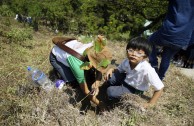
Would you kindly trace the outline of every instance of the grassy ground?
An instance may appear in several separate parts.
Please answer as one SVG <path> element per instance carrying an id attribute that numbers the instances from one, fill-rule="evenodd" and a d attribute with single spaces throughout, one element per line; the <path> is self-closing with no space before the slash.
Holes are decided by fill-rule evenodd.
<path id="1" fill-rule="evenodd" d="M 49 73 L 52 69 L 48 59 L 50 51 L 53 46 L 51 40 L 54 36 L 54 34 L 46 31 L 45 28 L 41 28 L 39 32 L 33 33 L 33 39 L 18 43 L 10 42 L 8 40 L 1 32 L 0 37 L 0 83 L 0 125 L 7 126 L 11 126 L 15 125 L 22 126 L 42 126 L 44 125 L 53 126 L 57 125 L 62 126 L 95 126 L 137 126 L 135 125 L 144 126 L 193 126 L 194 124 L 194 82 L 193 80 L 181 74 L 179 70 L 175 66 L 171 65 L 164 82 L 165 85 L 164 92 L 157 105 L 143 112 L 139 106 L 139 104 L 147 101 L 151 96 L 153 91 L 152 89 L 145 93 L 144 97 L 135 96 L 133 95 L 124 97 L 120 104 L 113 109 L 104 113 L 104 115 L 94 114 L 98 111 L 95 106 L 91 106 L 86 114 L 80 114 L 81 104 L 79 100 L 83 98 L 79 91 L 68 86 L 63 88 L 61 91 L 55 90 L 49 93 L 48 93 L 43 90 L 39 90 L 33 87 L 27 75 L 27 66 L 34 66 L 44 71 L 49 77 Z M 113 67 L 121 62 L 121 61 L 125 56 L 125 50 L 126 42 L 109 42 L 109 45 L 112 49 L 114 56 L 114 63 Z M 12 23 L 18 26 L 22 27 L 22 25 L 15 22 Z M 2 28 L 7 26 L 3 26 Z M 8 29 L 6 28 L 2 30 Z"/>

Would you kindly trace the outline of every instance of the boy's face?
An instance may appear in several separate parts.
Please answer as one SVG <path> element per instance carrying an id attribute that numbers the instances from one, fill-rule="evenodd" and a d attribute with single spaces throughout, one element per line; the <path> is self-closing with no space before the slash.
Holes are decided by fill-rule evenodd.
<path id="1" fill-rule="evenodd" d="M 140 49 L 141 50 L 135 49 L 130 48 L 128 49 L 127 50 L 127 56 L 129 60 L 130 63 L 134 65 L 136 65 L 147 57 L 147 56 L 144 51 Z"/>

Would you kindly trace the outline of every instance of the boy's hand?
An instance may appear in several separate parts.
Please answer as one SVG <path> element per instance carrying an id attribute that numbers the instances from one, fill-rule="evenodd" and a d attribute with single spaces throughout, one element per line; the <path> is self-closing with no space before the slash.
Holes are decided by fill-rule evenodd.
<path id="1" fill-rule="evenodd" d="M 112 74 L 114 70 L 113 68 L 110 68 L 105 75 L 104 78 L 106 81 L 111 77 L 112 77 Z"/>
<path id="2" fill-rule="evenodd" d="M 90 92 L 92 96 L 97 96 L 99 92 L 99 88 L 93 88 L 91 92 Z"/>
<path id="3" fill-rule="evenodd" d="M 92 89 L 99 88 L 100 84 L 99 82 L 101 81 L 97 81 L 93 83 L 91 87 Z"/>

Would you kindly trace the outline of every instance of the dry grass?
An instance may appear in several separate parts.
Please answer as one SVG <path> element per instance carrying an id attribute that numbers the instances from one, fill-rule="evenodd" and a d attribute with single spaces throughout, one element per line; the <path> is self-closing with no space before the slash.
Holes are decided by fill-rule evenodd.
<path id="1" fill-rule="evenodd" d="M 153 90 L 146 92 L 144 97 L 133 95 L 127 95 L 122 99 L 120 104 L 113 109 L 104 113 L 103 115 L 95 114 L 97 110 L 95 106 L 90 106 L 89 111 L 84 114 L 80 114 L 80 109 L 79 96 L 81 96 L 80 92 L 68 86 L 61 91 L 55 90 L 49 93 L 34 88 L 28 78 L 26 67 L 29 66 L 34 66 L 39 68 L 48 74 L 52 68 L 48 59 L 50 51 L 53 45 L 51 41 L 54 35 L 48 32 L 40 33 L 34 33 L 34 39 L 24 42 L 21 46 L 10 42 L 9 44 L 4 41 L 0 41 L 0 82 L 1 80 L 0 89 L 0 125 L 7 126 L 11 126 L 15 125 L 22 126 L 41 126 L 45 125 L 52 126 L 102 126 L 133 126 L 137 125 L 142 126 L 190 126 L 194 125 L 194 98 L 193 100 L 194 92 L 194 81 L 182 75 L 177 68 L 171 65 L 164 82 L 165 86 L 164 92 L 157 105 L 145 111 L 141 109 L 140 104 L 146 102 L 151 96 Z M 118 65 L 125 56 L 125 50 L 126 42 L 110 42 L 109 45 L 113 50 L 114 56 L 116 61 L 114 65 Z"/>

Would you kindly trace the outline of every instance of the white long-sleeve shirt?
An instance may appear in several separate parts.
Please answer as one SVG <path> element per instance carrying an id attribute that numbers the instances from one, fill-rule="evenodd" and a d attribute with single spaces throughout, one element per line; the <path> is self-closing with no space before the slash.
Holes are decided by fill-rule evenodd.
<path id="1" fill-rule="evenodd" d="M 90 43 L 85 44 L 80 42 L 76 40 L 72 40 L 72 41 L 67 42 L 65 45 L 74 50 L 80 54 L 84 54 L 83 53 L 85 50 L 86 49 L 94 45 L 93 44 L 92 42 Z M 52 50 L 52 52 L 56 57 L 57 61 L 61 62 L 62 63 L 68 67 L 69 67 L 69 66 L 66 60 L 70 55 L 70 54 L 61 49 L 57 46 L 55 45 Z"/>
<path id="2" fill-rule="evenodd" d="M 147 91 L 151 85 L 155 88 L 156 91 L 161 89 L 165 86 L 164 85 L 158 76 L 154 68 L 152 68 L 150 64 L 145 60 L 144 60 L 137 65 L 134 69 L 131 69 L 128 58 L 127 60 L 126 58 L 118 67 L 117 69 L 121 72 L 124 73 L 125 71 L 126 75 L 125 82 L 129 85 L 135 88 L 136 89 L 143 91 Z"/>

